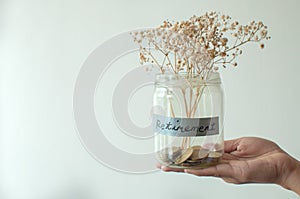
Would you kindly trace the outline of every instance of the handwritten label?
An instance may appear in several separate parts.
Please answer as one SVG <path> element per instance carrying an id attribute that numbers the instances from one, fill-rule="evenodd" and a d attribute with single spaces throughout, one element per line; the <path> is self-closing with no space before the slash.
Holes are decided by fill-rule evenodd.
<path id="1" fill-rule="evenodd" d="M 218 135 L 219 133 L 219 117 L 194 118 L 178 118 L 168 117 L 160 115 L 154 114 L 153 117 L 153 125 L 154 131 L 161 134 L 166 135 L 181 137 L 201 136 L 205 136 Z"/>

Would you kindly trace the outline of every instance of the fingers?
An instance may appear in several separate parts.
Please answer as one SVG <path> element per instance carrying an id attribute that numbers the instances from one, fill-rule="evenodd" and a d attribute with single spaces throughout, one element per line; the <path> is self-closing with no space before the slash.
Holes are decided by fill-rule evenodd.
<path id="1" fill-rule="evenodd" d="M 157 168 L 163 170 L 161 171 L 170 172 L 184 172 L 184 169 L 176 168 L 172 168 L 162 165 L 159 163 L 157 163 L 156 166 Z"/>
<path id="2" fill-rule="evenodd" d="M 242 137 L 244 138 L 232 139 L 234 140 L 228 140 L 224 141 L 224 152 L 229 154 L 233 157 L 242 158 L 240 157 L 245 157 L 245 153 L 248 149 L 248 148 L 245 144 L 245 140 L 249 139 L 250 138 L 246 138 Z"/>
<path id="3" fill-rule="evenodd" d="M 210 176 L 214 177 L 229 178 L 234 177 L 234 172 L 232 166 L 229 164 L 227 164 L 223 163 L 225 164 L 220 164 L 215 166 L 203 169 L 195 170 L 189 169 L 185 169 L 184 172 L 187 173 L 199 176 Z"/>
<path id="4" fill-rule="evenodd" d="M 238 184 L 242 184 L 234 178 L 224 177 L 222 178 L 225 182 L 229 183 Z"/>
<path id="5" fill-rule="evenodd" d="M 161 169 L 162 165 L 160 163 L 156 163 L 156 168 Z"/>
<path id="6" fill-rule="evenodd" d="M 239 157 L 236 156 L 229 153 L 224 153 L 221 161 L 224 162 L 228 162 L 232 160 L 239 160 Z"/>
<path id="7" fill-rule="evenodd" d="M 262 139 L 263 138 L 249 137 L 244 137 L 233 140 L 229 140 L 224 142 L 224 151 L 238 157 L 249 158 L 251 158 L 259 156 L 269 152 L 272 151 L 280 149 L 276 144 L 268 140 Z"/>
<path id="8" fill-rule="evenodd" d="M 162 166 L 161 169 L 162 171 L 169 172 L 184 172 L 184 169 L 176 168 L 171 168 L 166 166 Z"/>
<path id="9" fill-rule="evenodd" d="M 224 141 L 224 149 L 225 153 L 230 153 L 234 151 L 236 151 L 237 148 L 239 144 L 240 138 L 237 139 L 229 140 Z"/>
<path id="10" fill-rule="evenodd" d="M 222 164 L 214 167 L 210 167 L 205 169 L 197 170 L 185 169 L 184 172 L 190 174 L 198 176 L 206 176 L 217 177 L 222 178 L 225 182 L 230 183 L 236 184 L 240 184 L 240 183 L 235 177 L 233 174 L 233 170 L 229 164 Z"/>

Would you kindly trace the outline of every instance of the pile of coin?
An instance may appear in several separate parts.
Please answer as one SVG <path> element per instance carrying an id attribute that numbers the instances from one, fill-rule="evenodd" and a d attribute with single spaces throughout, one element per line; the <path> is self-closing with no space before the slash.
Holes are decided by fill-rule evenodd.
<path id="1" fill-rule="evenodd" d="M 217 164 L 220 160 L 222 156 L 222 152 L 212 151 L 209 150 L 201 147 L 202 146 L 194 146 L 187 148 L 183 149 L 179 147 L 171 147 L 165 148 L 162 150 L 158 152 L 158 159 L 168 166 L 183 167 L 196 167 L 200 166 L 205 167 Z"/>

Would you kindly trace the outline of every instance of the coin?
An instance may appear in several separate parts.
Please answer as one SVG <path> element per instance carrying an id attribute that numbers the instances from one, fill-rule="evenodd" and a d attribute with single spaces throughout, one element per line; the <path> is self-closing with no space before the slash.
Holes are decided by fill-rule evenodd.
<path id="1" fill-rule="evenodd" d="M 192 145 L 193 150 L 200 150 L 202 147 L 198 145 L 194 145 L 193 147 Z"/>
<path id="2" fill-rule="evenodd" d="M 214 165 L 215 164 L 217 164 L 220 160 L 222 156 L 222 153 L 218 152 L 210 152 L 210 153 L 206 159 L 207 162 Z"/>
<path id="3" fill-rule="evenodd" d="M 210 152 L 208 156 L 210 158 L 220 158 L 222 155 L 222 153 L 218 152 Z"/>
<path id="4" fill-rule="evenodd" d="M 193 160 L 190 159 L 186 160 L 186 162 L 191 163 L 201 163 L 203 161 L 201 159 Z"/>
<path id="5" fill-rule="evenodd" d="M 208 157 L 209 151 L 205 149 L 199 148 L 198 149 L 194 149 L 192 154 L 189 159 L 194 160 L 203 159 L 207 157 Z"/>
<path id="6" fill-rule="evenodd" d="M 184 149 L 180 152 L 182 152 L 179 156 L 177 159 L 176 157 L 175 164 L 180 164 L 184 162 L 192 155 L 193 151 L 193 149 L 191 148 L 186 148 L 188 149 Z"/>
<path id="7" fill-rule="evenodd" d="M 184 162 L 179 165 L 181 166 L 188 167 L 193 166 L 191 163 Z"/>

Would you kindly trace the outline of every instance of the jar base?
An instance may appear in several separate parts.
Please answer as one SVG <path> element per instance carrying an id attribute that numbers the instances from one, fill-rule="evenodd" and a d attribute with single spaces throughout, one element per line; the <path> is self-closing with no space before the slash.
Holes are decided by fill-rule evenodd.
<path id="1" fill-rule="evenodd" d="M 184 149 L 182 149 L 178 147 L 164 148 L 164 149 L 157 152 L 157 156 L 156 157 L 160 164 L 171 168 L 179 168 L 186 169 L 184 168 L 193 169 L 197 169 L 206 168 L 212 166 L 214 166 L 220 163 L 223 155 L 223 149 L 221 150 L 215 151 L 211 151 L 200 146 L 194 146 Z"/>
<path id="2" fill-rule="evenodd" d="M 180 164 L 170 163 L 169 164 L 163 163 L 163 165 L 169 167 L 169 168 L 180 169 L 202 169 L 217 165 L 221 162 L 222 157 L 217 157 L 219 158 L 206 158 L 208 159 L 201 161 L 203 162 L 193 163 L 185 162 Z"/>

